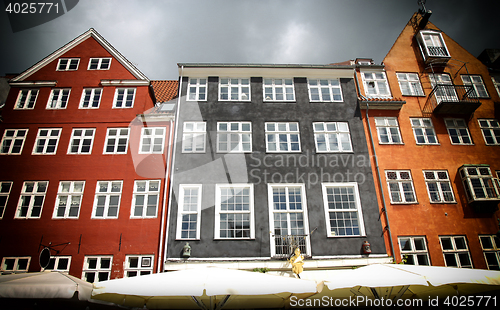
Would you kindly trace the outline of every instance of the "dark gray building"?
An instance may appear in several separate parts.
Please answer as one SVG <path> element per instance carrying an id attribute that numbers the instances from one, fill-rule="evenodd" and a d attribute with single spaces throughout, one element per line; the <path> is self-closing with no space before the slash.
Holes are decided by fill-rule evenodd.
<path id="1" fill-rule="evenodd" d="M 304 270 L 366 265 L 370 262 L 390 263 L 383 237 L 367 143 L 358 106 L 353 65 L 179 64 L 180 82 L 180 93 L 176 119 L 175 144 L 172 167 L 170 204 L 167 225 L 165 270 L 185 269 L 187 264 L 208 264 L 243 269 L 266 268 L 275 271 L 290 271 L 289 257 L 297 246 L 305 257 Z M 371 254 L 363 253 L 362 246 L 365 240 L 371 244 Z M 189 259 L 182 254 L 187 242 L 191 248 Z"/>

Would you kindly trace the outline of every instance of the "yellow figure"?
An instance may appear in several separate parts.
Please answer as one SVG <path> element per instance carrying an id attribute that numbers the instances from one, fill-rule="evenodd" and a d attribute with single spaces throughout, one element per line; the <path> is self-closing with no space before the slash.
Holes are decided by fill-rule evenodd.
<path id="1" fill-rule="evenodd" d="M 304 262 L 303 261 L 304 258 L 302 254 L 301 256 L 300 249 L 297 247 L 294 252 L 295 253 L 289 260 L 292 265 L 292 271 L 300 278 L 299 274 L 302 273 L 303 269 Z"/>

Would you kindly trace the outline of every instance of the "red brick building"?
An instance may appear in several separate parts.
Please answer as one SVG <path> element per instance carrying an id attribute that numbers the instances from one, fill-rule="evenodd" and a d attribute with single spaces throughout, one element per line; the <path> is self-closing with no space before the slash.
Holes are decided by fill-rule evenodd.
<path id="1" fill-rule="evenodd" d="M 176 96 L 177 81 L 151 81 L 92 28 L 9 81 L 11 89 L 2 112 L 3 121 L 0 125 L 0 186 L 0 256 L 2 273 L 40 271 L 39 254 L 44 247 L 49 248 L 52 256 L 48 269 L 59 270 L 92 282 L 115 278 L 153 273 L 160 270 L 163 248 L 163 227 L 166 216 L 168 196 L 168 174 L 174 105 L 168 102 Z M 158 101 L 154 93 L 162 94 Z"/>

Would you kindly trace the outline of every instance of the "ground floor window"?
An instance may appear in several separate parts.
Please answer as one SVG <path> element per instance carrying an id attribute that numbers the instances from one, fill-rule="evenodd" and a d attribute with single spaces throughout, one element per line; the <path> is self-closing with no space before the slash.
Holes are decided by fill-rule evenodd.
<path id="1" fill-rule="evenodd" d="M 430 261 L 428 251 L 426 239 L 425 237 L 398 237 L 398 242 L 400 246 L 401 257 L 405 264 L 418 265 L 430 265 Z"/>
<path id="2" fill-rule="evenodd" d="M 493 235 L 480 235 L 479 237 L 485 259 L 489 270 L 500 270 L 500 240 L 497 236 Z"/>
<path id="3" fill-rule="evenodd" d="M 5 274 L 8 273 L 16 273 L 27 272 L 30 264 L 31 257 L 4 257 L 2 260 L 1 268 L 1 272 Z"/>
<path id="4" fill-rule="evenodd" d="M 53 256 L 50 258 L 49 265 L 43 270 L 60 271 L 58 272 L 68 273 L 69 271 L 71 260 L 71 256 Z"/>
<path id="5" fill-rule="evenodd" d="M 467 268 L 473 268 L 472 263 L 467 243 L 466 236 L 439 236 L 446 267 L 450 267 Z"/>
<path id="6" fill-rule="evenodd" d="M 153 264 L 154 255 L 127 255 L 126 258 L 125 269 L 124 271 L 125 277 L 132 277 L 153 274 L 153 268 L 154 262 Z"/>
<path id="7" fill-rule="evenodd" d="M 105 281 L 110 279 L 111 270 L 112 266 L 112 256 L 86 256 L 84 262 L 82 274 L 82 279 L 86 281 L 91 283 Z"/>

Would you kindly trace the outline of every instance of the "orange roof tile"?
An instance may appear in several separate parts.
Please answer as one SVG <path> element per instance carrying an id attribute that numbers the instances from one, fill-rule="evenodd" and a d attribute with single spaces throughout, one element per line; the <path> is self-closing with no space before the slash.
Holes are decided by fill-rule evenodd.
<path id="1" fill-rule="evenodd" d="M 156 100 L 158 103 L 167 102 L 177 97 L 178 87 L 178 81 L 174 80 L 152 80 L 151 82 Z"/>

